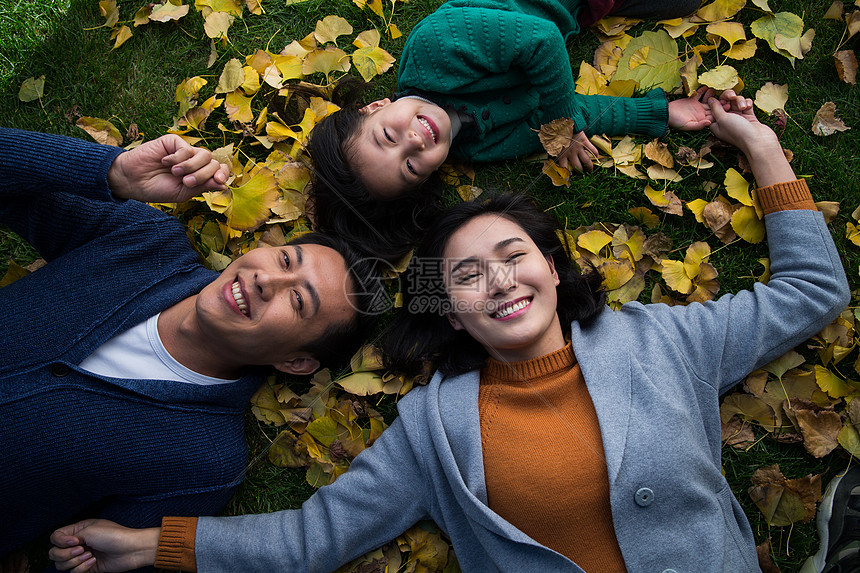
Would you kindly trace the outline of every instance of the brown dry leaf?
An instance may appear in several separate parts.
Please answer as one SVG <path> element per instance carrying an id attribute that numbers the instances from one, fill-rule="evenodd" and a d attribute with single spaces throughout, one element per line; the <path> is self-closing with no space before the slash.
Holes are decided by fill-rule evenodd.
<path id="1" fill-rule="evenodd" d="M 644 152 L 646 157 L 668 169 L 674 168 L 674 160 L 667 144 L 655 139 L 647 144 L 645 145 Z"/>
<path id="2" fill-rule="evenodd" d="M 76 126 L 87 132 L 93 139 L 99 143 L 119 147 L 123 141 L 122 135 L 116 127 L 108 121 L 99 118 L 83 116 L 77 120 Z"/>
<path id="3" fill-rule="evenodd" d="M 834 57 L 835 63 L 838 75 L 841 81 L 855 86 L 858 66 L 857 59 L 853 50 L 843 50 L 835 52 Z"/>
<path id="4" fill-rule="evenodd" d="M 819 458 L 828 454 L 838 446 L 837 436 L 842 427 L 842 420 L 839 414 L 831 409 L 821 408 L 811 402 L 797 398 L 792 398 L 788 401 L 783 403 L 783 407 L 787 415 L 793 419 L 804 439 L 803 445 L 810 455 Z"/>
<path id="5" fill-rule="evenodd" d="M 832 135 L 833 133 L 845 131 L 849 129 L 840 118 L 835 117 L 836 107 L 833 102 L 825 102 L 817 112 L 813 121 L 812 132 L 817 135 L 822 136 Z"/>
<path id="6" fill-rule="evenodd" d="M 751 426 L 739 418 L 735 417 L 728 423 L 721 423 L 721 437 L 723 444 L 742 450 L 748 446 L 755 442 L 755 437 Z"/>
<path id="7" fill-rule="evenodd" d="M 834 0 L 823 17 L 824 19 L 839 20 L 841 21 L 844 8 L 842 0 Z"/>
<path id="8" fill-rule="evenodd" d="M 681 200 L 671 191 L 654 190 L 650 185 L 646 185 L 645 192 L 646 196 L 653 205 L 665 213 L 676 215 L 683 215 L 683 208 Z"/>
<path id="9" fill-rule="evenodd" d="M 762 573 L 781 573 L 779 567 L 775 565 L 771 557 L 770 539 L 768 539 L 756 547 L 758 562 Z"/>
<path id="10" fill-rule="evenodd" d="M 750 394 L 738 393 L 734 393 L 725 397 L 720 406 L 720 416 L 722 423 L 727 424 L 736 417 L 745 422 L 755 422 L 764 428 L 768 431 L 772 431 L 775 424 L 775 416 L 773 408 L 760 398 Z"/>
<path id="11" fill-rule="evenodd" d="M 731 226 L 731 217 L 733 213 L 733 208 L 725 202 L 717 200 L 707 204 L 702 211 L 702 217 L 705 223 L 723 243 L 730 243 L 738 237 Z"/>
<path id="12" fill-rule="evenodd" d="M 572 139 L 574 134 L 574 124 L 572 119 L 568 118 L 560 118 L 541 126 L 538 135 L 542 145 L 547 152 L 553 156 L 557 156 L 570 145 Z"/>
<path id="13" fill-rule="evenodd" d="M 860 32 L 860 10 L 858 10 L 845 15 L 845 19 L 847 27 L 848 33 L 848 39 Z"/>
<path id="14" fill-rule="evenodd" d="M 779 470 L 778 464 L 764 468 L 758 469 L 753 475 L 751 479 L 754 485 L 748 490 L 750 496 L 759 508 L 767 521 L 772 526 L 785 526 L 797 522 L 808 522 L 815 514 L 816 504 L 821 498 L 821 474 L 798 479 L 787 479 Z"/>
<path id="15" fill-rule="evenodd" d="M 461 199 L 466 202 L 474 200 L 482 194 L 483 190 L 479 187 L 472 185 L 461 185 L 457 187 L 457 192 Z"/>

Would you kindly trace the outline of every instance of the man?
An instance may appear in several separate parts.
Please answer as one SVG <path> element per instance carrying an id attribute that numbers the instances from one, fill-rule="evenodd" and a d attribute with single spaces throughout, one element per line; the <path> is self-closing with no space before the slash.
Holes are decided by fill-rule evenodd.
<path id="1" fill-rule="evenodd" d="M 0 440 L 4 460 L 0 465 L 0 557 L 55 526 L 82 516 L 104 516 L 134 527 L 157 525 L 164 514 L 213 514 L 221 509 L 243 478 L 247 460 L 243 418 L 247 402 L 271 368 L 293 374 L 311 374 L 322 361 L 347 357 L 364 338 L 377 285 L 367 280 L 374 270 L 335 238 L 309 233 L 284 247 L 256 249 L 236 260 L 219 275 L 202 267 L 179 221 L 141 202 L 179 202 L 206 190 L 222 189 L 229 169 L 213 160 L 207 150 L 192 148 L 177 136 L 165 136 L 129 151 L 63 137 L 0 128 L 0 220 L 33 245 L 49 264 L 0 290 Z"/>

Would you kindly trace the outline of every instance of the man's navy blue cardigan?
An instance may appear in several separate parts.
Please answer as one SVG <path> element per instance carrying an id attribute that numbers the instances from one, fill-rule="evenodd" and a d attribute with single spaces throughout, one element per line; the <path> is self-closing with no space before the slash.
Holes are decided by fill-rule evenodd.
<path id="1" fill-rule="evenodd" d="M 237 383 L 205 386 L 160 380 L 133 380 L 109 378 L 84 372 L 77 365 L 110 338 L 199 291 L 218 275 L 202 267 L 178 221 L 138 201 L 115 201 L 105 180 L 110 164 L 122 150 L 70 138 L 0 128 L 0 220 L 31 243 L 48 262 L 46 266 L 0 290 L 0 521 L 0 555 L 6 554 L 27 541 L 78 518 L 101 516 L 131 527 L 158 526 L 163 515 L 212 515 L 224 506 L 243 477 L 247 462 L 247 446 L 244 439 L 244 412 L 249 399 L 264 378 L 262 369 L 249 369 Z"/>

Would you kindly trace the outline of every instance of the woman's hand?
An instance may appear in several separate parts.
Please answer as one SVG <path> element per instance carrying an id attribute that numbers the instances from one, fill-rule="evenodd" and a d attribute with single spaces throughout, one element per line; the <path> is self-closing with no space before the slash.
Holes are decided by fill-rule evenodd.
<path id="1" fill-rule="evenodd" d="M 142 567 L 154 565 L 161 528 L 135 529 L 127 528 L 107 520 L 89 519 L 56 530 L 51 536 L 52 547 L 49 551 L 49 556 L 55 563 L 56 568 L 60 570 L 70 570 L 74 573 L 92 572 L 99 573 L 128 571 Z"/>
<path id="2" fill-rule="evenodd" d="M 205 191 L 223 190 L 230 173 L 229 166 L 221 164 L 212 158 L 211 152 L 205 149 L 193 147 L 176 134 L 169 134 L 144 143 L 137 147 L 116 157 L 107 174 L 107 180 L 115 197 L 129 199 L 135 199 L 145 202 L 182 202 Z"/>
<path id="3" fill-rule="evenodd" d="M 700 130 L 711 125 L 714 118 L 710 107 L 707 103 L 714 95 L 714 90 L 702 85 L 692 96 L 668 101 L 668 124 L 670 128 L 686 131 Z"/>
<path id="4" fill-rule="evenodd" d="M 714 120 L 710 127 L 713 134 L 722 140 L 737 147 L 746 155 L 757 183 L 761 187 L 797 179 L 784 154 L 779 139 L 770 127 L 759 122 L 754 113 L 752 100 L 736 94 L 733 90 L 728 90 L 721 95 L 719 100 L 712 98 L 708 101 Z"/>
<path id="5" fill-rule="evenodd" d="M 571 144 L 557 156 L 559 166 L 581 172 L 583 171 L 590 172 L 594 169 L 594 164 L 593 160 L 597 157 L 599 153 L 597 149 L 585 133 L 581 131 L 575 134 L 572 139 Z"/>

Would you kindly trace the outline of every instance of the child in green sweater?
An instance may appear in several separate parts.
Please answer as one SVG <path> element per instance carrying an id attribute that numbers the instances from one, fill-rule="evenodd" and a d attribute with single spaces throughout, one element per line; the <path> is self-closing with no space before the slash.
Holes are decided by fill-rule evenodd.
<path id="1" fill-rule="evenodd" d="M 494 161 L 527 155 L 542 150 L 535 129 L 558 118 L 572 118 L 577 132 L 571 145 L 558 156 L 559 165 L 580 171 L 591 171 L 597 150 L 587 137 L 593 134 L 619 135 L 635 132 L 659 138 L 669 127 L 688 130 L 707 128 L 713 117 L 704 103 L 714 92 L 703 90 L 692 97 L 667 102 L 664 91 L 656 89 L 639 98 L 577 95 L 565 40 L 608 13 L 639 17 L 675 17 L 693 12 L 701 0 L 667 0 L 663 2 L 596 0 L 450 0 L 415 26 L 405 44 L 399 65 L 398 98 L 382 98 L 363 107 L 346 107 L 315 126 L 308 146 L 317 170 L 314 194 L 317 220 L 325 228 L 364 243 L 378 240 L 379 233 L 396 233 L 398 227 L 414 228 L 420 212 L 431 210 L 440 193 L 435 174 L 449 154 L 475 161 Z M 393 241 L 408 244 L 409 233 L 402 233 Z"/>

